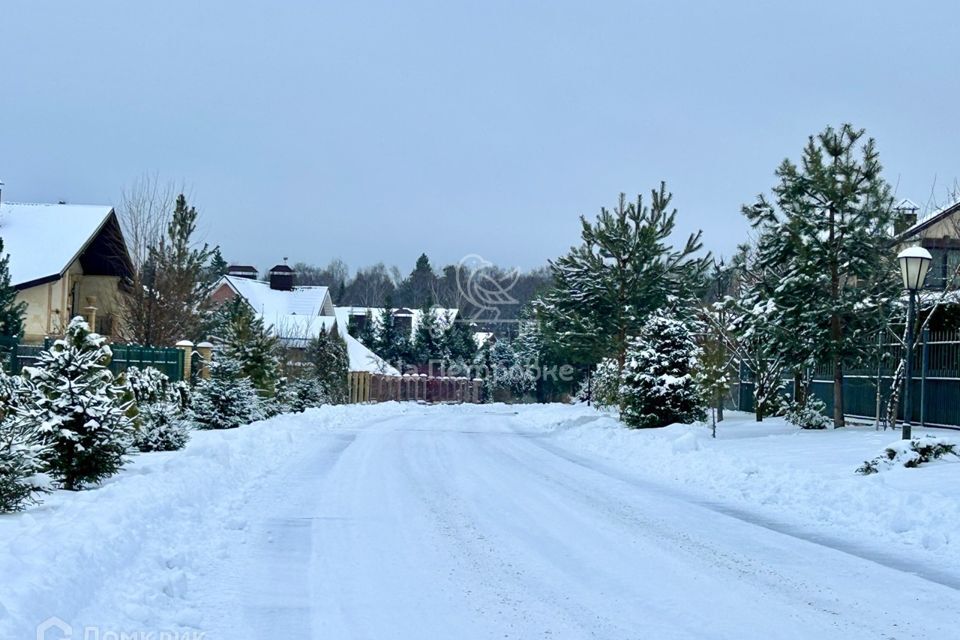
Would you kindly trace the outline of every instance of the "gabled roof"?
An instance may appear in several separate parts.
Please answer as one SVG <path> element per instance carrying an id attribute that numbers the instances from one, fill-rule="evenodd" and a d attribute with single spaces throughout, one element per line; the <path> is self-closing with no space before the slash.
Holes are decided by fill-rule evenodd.
<path id="1" fill-rule="evenodd" d="M 4 243 L 4 251 L 10 255 L 9 266 L 12 287 L 19 290 L 58 280 L 74 261 L 84 255 L 84 272 L 96 275 L 112 275 L 127 276 L 132 273 L 132 266 L 113 207 L 94 205 L 0 203 L 0 236 Z M 87 252 L 92 247 L 95 251 Z"/>
<path id="2" fill-rule="evenodd" d="M 898 240 L 904 240 L 915 235 L 936 224 L 942 220 L 952 215 L 960 212 L 960 201 L 956 202 L 927 216 L 902 232 L 897 237 Z"/>
<path id="3" fill-rule="evenodd" d="M 334 310 L 328 287 L 314 286 L 295 287 L 291 290 L 276 290 L 270 288 L 269 283 L 261 281 L 227 275 L 222 277 L 221 281 L 229 285 L 233 291 L 245 299 L 251 307 L 261 315 L 267 324 L 275 324 L 293 316 L 304 316 L 310 318 L 321 316 L 334 316 Z"/>
<path id="4" fill-rule="evenodd" d="M 341 313 L 333 307 L 327 287 L 319 286 L 296 287 L 288 291 L 270 289 L 269 283 L 231 276 L 223 276 L 220 283 L 227 285 L 253 308 L 281 341 L 289 347 L 304 348 L 323 331 L 328 332 L 335 328 L 347 344 L 350 371 L 365 371 L 381 373 L 388 375 L 400 375 L 397 370 L 347 333 L 345 324 L 338 322 Z"/>

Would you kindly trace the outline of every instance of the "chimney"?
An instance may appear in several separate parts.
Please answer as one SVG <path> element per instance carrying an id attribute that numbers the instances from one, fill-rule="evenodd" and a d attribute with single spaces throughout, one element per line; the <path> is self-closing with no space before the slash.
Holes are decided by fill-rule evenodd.
<path id="1" fill-rule="evenodd" d="M 294 284 L 294 278 L 295 272 L 286 263 L 288 258 L 284 258 L 284 263 L 274 266 L 269 272 L 270 289 L 281 291 L 292 291 Z"/>
<path id="2" fill-rule="evenodd" d="M 898 236 L 918 222 L 918 216 L 919 206 L 908 199 L 903 199 L 893 208 L 894 216 L 894 235 Z"/>
<path id="3" fill-rule="evenodd" d="M 228 268 L 227 275 L 240 278 L 256 280 L 258 276 L 258 273 L 255 267 L 247 265 L 230 265 Z"/>

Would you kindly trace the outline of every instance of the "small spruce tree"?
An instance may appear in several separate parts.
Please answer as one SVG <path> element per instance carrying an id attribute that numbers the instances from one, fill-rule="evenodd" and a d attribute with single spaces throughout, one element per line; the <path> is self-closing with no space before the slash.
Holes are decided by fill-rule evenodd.
<path id="1" fill-rule="evenodd" d="M 243 299 L 237 296 L 220 309 L 220 337 L 222 357 L 234 361 L 239 365 L 241 375 L 248 378 L 263 397 L 272 397 L 280 375 L 280 369 L 278 355 L 279 348 L 277 339 L 267 331 L 263 321 Z"/>
<path id="2" fill-rule="evenodd" d="M 335 331 L 330 334 L 322 331 L 316 338 L 312 340 L 307 350 L 307 358 L 313 368 L 314 376 L 318 381 L 325 397 L 330 403 L 337 404 L 346 402 L 348 394 L 348 383 L 349 361 L 346 344 L 342 337 Z"/>
<path id="3" fill-rule="evenodd" d="M 92 332 L 83 318 L 77 317 L 70 322 L 65 337 L 56 341 L 50 349 L 40 354 L 38 366 L 26 368 L 23 375 L 37 388 L 34 402 L 17 408 L 18 416 L 36 426 L 45 442 L 50 445 L 46 459 L 50 474 L 66 489 L 76 490 L 109 477 L 120 469 L 134 434 L 134 424 L 129 415 L 132 407 L 131 393 L 126 385 L 118 382 L 108 368 L 112 355 L 104 337 Z"/>
<path id="4" fill-rule="evenodd" d="M 659 310 L 653 314 L 642 327 L 639 336 L 629 341 L 620 386 L 621 416 L 627 425 L 637 428 L 662 427 L 676 422 L 689 423 L 705 418 L 701 395 L 695 379 L 699 350 L 689 330 L 680 320 Z"/>
<path id="5" fill-rule="evenodd" d="M 199 382 L 193 397 L 191 413 L 199 429 L 231 429 L 263 418 L 261 401 L 249 377 L 243 375 L 241 363 L 225 354 L 217 354 L 212 362 L 210 379 Z"/>
<path id="6" fill-rule="evenodd" d="M 181 391 L 164 373 L 153 367 L 130 367 L 125 373 L 125 377 L 136 401 L 137 412 L 134 445 L 140 452 L 157 451 L 171 451 L 181 449 L 188 441 L 191 423 L 183 408 Z"/>

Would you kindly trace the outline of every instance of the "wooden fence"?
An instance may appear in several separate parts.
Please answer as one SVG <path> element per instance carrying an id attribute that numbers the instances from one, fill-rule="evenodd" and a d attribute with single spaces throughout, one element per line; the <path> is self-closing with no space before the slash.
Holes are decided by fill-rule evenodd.
<path id="1" fill-rule="evenodd" d="M 450 377 L 429 377 L 424 374 L 392 376 L 362 372 L 350 372 L 349 377 L 349 403 L 404 401 L 435 403 L 482 403 L 481 393 L 482 381 Z"/>

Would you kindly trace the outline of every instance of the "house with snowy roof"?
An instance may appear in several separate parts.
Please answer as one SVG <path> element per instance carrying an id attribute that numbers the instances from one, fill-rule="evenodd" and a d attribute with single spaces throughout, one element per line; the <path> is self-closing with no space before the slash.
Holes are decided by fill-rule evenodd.
<path id="1" fill-rule="evenodd" d="M 60 336 L 73 316 L 82 315 L 92 322 L 94 330 L 111 337 L 119 330 L 122 311 L 121 296 L 133 273 L 133 268 L 116 213 L 112 207 L 104 205 L 34 204 L 0 202 L 0 233 L 9 262 L 11 285 L 17 292 L 17 299 L 26 303 L 24 342 L 41 342 L 45 336 Z"/>
<path id="2" fill-rule="evenodd" d="M 212 295 L 214 302 L 223 303 L 240 296 L 262 319 L 264 323 L 283 345 L 296 349 L 303 349 L 322 332 L 330 333 L 337 332 L 346 342 L 349 359 L 349 367 L 352 372 L 384 373 L 390 375 L 399 375 L 398 371 L 349 334 L 345 323 L 340 323 L 327 286 L 295 286 L 294 271 L 284 263 L 270 269 L 267 281 L 258 280 L 258 270 L 249 266 L 231 266 L 215 287 Z"/>
<path id="3" fill-rule="evenodd" d="M 895 208 L 895 236 L 899 247 L 919 246 L 928 250 L 934 259 L 928 272 L 927 286 L 934 289 L 942 289 L 960 268 L 960 200 L 919 219 L 917 215 L 919 207 L 909 200 L 904 199 Z M 953 281 L 954 287 L 960 283 Z"/>
<path id="4" fill-rule="evenodd" d="M 379 328 L 384 316 L 385 308 L 375 307 L 363 307 L 348 306 L 344 307 L 336 307 L 336 312 L 341 323 L 349 328 L 353 327 L 357 332 L 362 331 L 368 321 L 372 321 L 375 328 Z M 406 336 L 412 340 L 422 320 L 424 311 L 420 309 L 413 309 L 402 307 L 389 309 L 394 326 L 399 327 Z M 429 311 L 433 314 L 436 325 L 440 328 L 445 329 L 455 322 L 460 309 L 435 307 Z"/>

